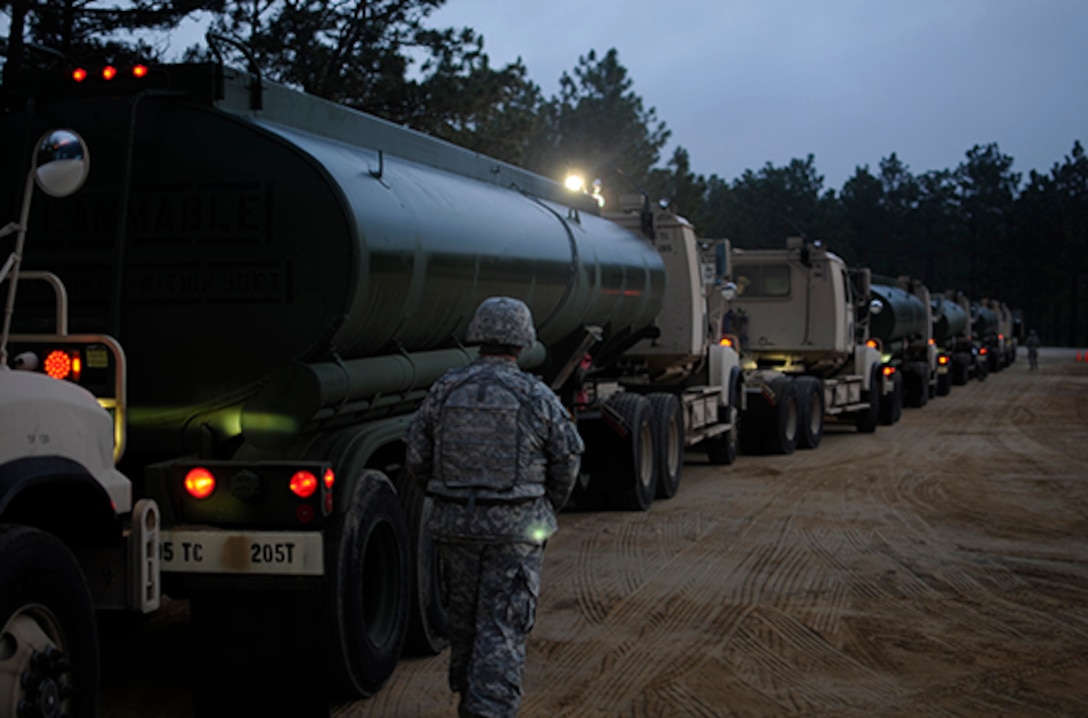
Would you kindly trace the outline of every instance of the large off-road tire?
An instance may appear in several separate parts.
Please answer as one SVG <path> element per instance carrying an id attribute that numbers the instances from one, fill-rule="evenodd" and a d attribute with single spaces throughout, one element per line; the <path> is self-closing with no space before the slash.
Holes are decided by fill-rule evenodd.
<path id="1" fill-rule="evenodd" d="M 405 643 L 405 652 L 414 655 L 436 655 L 449 645 L 447 609 L 442 600 L 444 593 L 441 589 L 444 579 L 436 545 L 427 527 L 428 518 L 432 509 L 432 500 L 425 495 L 406 469 L 401 469 L 397 476 L 396 487 L 407 526 L 409 542 L 409 559 L 411 567 L 411 588 L 409 596 L 409 621 Z"/>
<path id="2" fill-rule="evenodd" d="M 928 366 L 923 362 L 911 362 L 904 365 L 905 375 L 903 386 L 904 392 L 904 402 L 908 407 L 920 408 L 925 406 L 929 398 L 928 375 Z"/>
<path id="3" fill-rule="evenodd" d="M 774 432 L 768 436 L 768 449 L 770 453 L 779 454 L 792 454 L 796 449 L 799 430 L 799 401 L 796 383 L 791 378 L 785 378 L 778 381 L 775 386 L 775 392 L 777 399 L 774 409 L 775 413 Z"/>
<path id="4" fill-rule="evenodd" d="M 876 431 L 879 418 L 882 396 L 881 392 L 882 370 L 880 365 L 874 364 L 870 371 L 870 389 L 862 392 L 862 400 L 868 402 L 869 406 L 855 413 L 855 425 L 859 433 L 872 433 Z"/>
<path id="5" fill-rule="evenodd" d="M 967 385 L 971 374 L 970 367 L 972 361 L 970 355 L 962 353 L 953 354 L 950 370 L 952 384 L 958 386 Z"/>
<path id="6" fill-rule="evenodd" d="M 331 663 L 335 679 L 334 692 L 349 697 L 366 697 L 377 691 L 391 675 L 401 655 L 408 626 L 410 582 L 409 542 L 404 515 L 393 485 L 380 471 L 366 470 L 360 476 L 348 501 L 346 511 L 335 518 L 326 545 L 326 584 L 328 604 L 327 625 L 331 632 Z"/>
<path id="7" fill-rule="evenodd" d="M 762 395 L 750 402 L 742 420 L 741 433 L 742 450 L 746 453 L 791 454 L 796 449 L 799 430 L 799 402 L 796 384 L 792 378 L 783 376 L 772 380 L 769 385 L 774 397 L 773 403 Z"/>
<path id="8" fill-rule="evenodd" d="M 818 447 L 822 438 L 826 408 L 823 381 L 817 377 L 803 376 L 794 380 L 798 396 L 799 408 L 797 447 L 804 449 L 814 449 Z"/>
<path id="9" fill-rule="evenodd" d="M 615 395 L 608 400 L 609 406 L 618 413 L 628 430 L 621 443 L 621 449 L 617 454 L 617 459 L 609 503 L 611 507 L 623 510 L 645 511 L 649 509 L 656 495 L 657 471 L 655 464 L 652 422 L 652 411 L 649 400 L 645 396 L 624 392 Z"/>
<path id="10" fill-rule="evenodd" d="M 901 419 L 903 404 L 903 381 L 901 372 L 896 372 L 893 376 L 893 388 L 892 393 L 883 397 L 880 406 L 880 423 L 884 425 L 893 425 Z"/>
<path id="11" fill-rule="evenodd" d="M 66 546 L 51 534 L 25 526 L 0 525 L 0 690 L 0 716 L 46 716 L 65 715 L 79 718 L 97 715 L 99 666 L 98 657 L 98 638 L 92 599 L 80 566 Z"/>
<path id="12" fill-rule="evenodd" d="M 647 396 L 652 412 L 652 424 L 654 451 L 657 468 L 657 479 L 655 497 L 659 499 L 672 498 L 678 492 L 682 474 L 684 454 L 684 435 L 682 406 L 676 395 L 668 393 L 652 393 Z"/>
<path id="13" fill-rule="evenodd" d="M 730 424 L 731 428 L 727 431 L 703 441 L 702 446 L 706 450 L 709 462 L 715 465 L 731 465 L 736 459 L 738 453 L 739 441 L 740 394 L 734 388 L 729 407 L 725 408 L 719 407 L 719 419 Z"/>
<path id="14" fill-rule="evenodd" d="M 951 391 L 952 381 L 951 371 L 938 374 L 936 385 L 936 396 L 945 396 L 949 395 Z"/>

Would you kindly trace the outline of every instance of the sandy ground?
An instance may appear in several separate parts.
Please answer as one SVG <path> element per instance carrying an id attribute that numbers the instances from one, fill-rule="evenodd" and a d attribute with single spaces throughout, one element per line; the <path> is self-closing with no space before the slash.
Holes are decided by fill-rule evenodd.
<path id="1" fill-rule="evenodd" d="M 920 409 L 906 409 L 900 422 L 869 435 L 829 425 L 820 448 L 779 457 L 743 456 L 731 467 L 713 467 L 692 454 L 678 495 L 644 513 L 566 513 L 546 553 L 541 606 L 529 647 L 522 717 L 591 716 L 1088 716 L 1088 377 L 1088 362 L 1076 361 L 1074 350 L 1043 350 L 1040 371 L 1029 372 L 1025 357 L 983 382 L 972 382 Z M 333 707 L 338 718 L 456 716 L 455 701 L 447 689 L 446 655 L 404 659 L 384 689 L 368 700 Z M 104 715 L 130 715 L 117 707 L 136 687 L 115 682 L 104 690 Z M 155 715 L 174 716 L 186 700 L 158 685 Z"/>

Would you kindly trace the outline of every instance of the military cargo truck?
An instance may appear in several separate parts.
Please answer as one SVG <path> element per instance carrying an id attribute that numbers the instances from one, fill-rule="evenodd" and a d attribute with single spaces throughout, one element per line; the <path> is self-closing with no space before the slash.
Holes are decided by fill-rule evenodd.
<path id="1" fill-rule="evenodd" d="M 159 510 L 154 500 L 134 498 L 129 479 L 114 466 L 124 450 L 123 392 L 124 354 L 111 336 L 68 333 L 65 286 L 54 273 L 21 270 L 34 188 L 58 200 L 80 189 L 89 168 L 86 147 L 77 135 L 60 129 L 43 132 L 31 151 L 5 156 L 6 160 L 30 156 L 17 219 L 0 229 L 0 242 L 13 241 L 0 270 L 0 283 L 6 297 L 0 348 L 0 642 L 0 714 L 14 716 L 93 715 L 97 705 L 98 641 L 94 608 L 109 608 L 148 613 L 158 609 L 161 595 L 158 556 Z M 52 326 L 36 334 L 11 334 L 17 287 L 39 282 L 53 295 Z"/>
<path id="2" fill-rule="evenodd" d="M 816 243 L 800 238 L 790 238 L 785 249 L 753 250 L 731 249 L 731 273 L 737 289 L 725 315 L 726 332 L 738 335 L 745 396 L 739 430 L 741 449 L 747 453 L 790 453 L 796 448 L 814 448 L 820 443 L 825 420 L 853 422 L 860 433 L 873 433 L 879 423 L 881 398 L 890 394 L 894 386 L 890 371 L 886 375 L 879 350 L 869 344 L 870 276 L 868 270 L 849 268 L 841 258 Z"/>

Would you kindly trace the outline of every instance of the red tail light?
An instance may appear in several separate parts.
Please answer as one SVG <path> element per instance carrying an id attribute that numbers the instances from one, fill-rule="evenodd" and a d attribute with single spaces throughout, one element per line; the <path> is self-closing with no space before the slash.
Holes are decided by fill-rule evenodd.
<path id="1" fill-rule="evenodd" d="M 58 349 L 51 352 L 47 355 L 43 365 L 46 374 L 53 378 L 58 380 L 67 378 L 73 371 L 72 360 L 68 353 Z"/>
<path id="2" fill-rule="evenodd" d="M 195 467 L 186 474 L 184 482 L 185 489 L 193 498 L 200 499 L 206 498 L 214 492 L 216 485 L 216 481 L 214 475 L 208 470 L 202 467 Z"/>
<path id="3" fill-rule="evenodd" d="M 293 493 L 301 498 L 307 498 L 313 495 L 318 487 L 318 481 L 315 475 L 308 471 L 298 471 L 291 477 L 289 486 Z"/>
<path id="4" fill-rule="evenodd" d="M 883 366 L 883 374 L 886 376 L 893 376 L 896 370 L 894 366 L 888 365 Z"/>
<path id="5" fill-rule="evenodd" d="M 948 364 L 949 360 L 948 356 L 942 355 L 938 357 L 938 363 L 942 365 L 944 365 Z"/>
<path id="6" fill-rule="evenodd" d="M 335 483 L 335 477 L 334 473 L 330 467 L 324 472 L 323 479 L 324 484 L 327 490 L 331 490 Z"/>

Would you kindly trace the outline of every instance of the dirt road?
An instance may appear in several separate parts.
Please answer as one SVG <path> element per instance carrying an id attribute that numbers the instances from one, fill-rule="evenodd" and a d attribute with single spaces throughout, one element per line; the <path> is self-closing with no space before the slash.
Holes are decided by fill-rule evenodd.
<path id="1" fill-rule="evenodd" d="M 1024 357 L 1007 369 L 904 413 L 901 422 L 868 435 L 830 426 L 819 449 L 778 457 L 742 457 L 730 468 L 688 463 L 679 494 L 644 513 L 566 513 L 546 553 L 543 597 L 529 648 L 523 716 L 911 716 L 1088 716 L 1088 362 L 1075 362 L 1072 350 L 1043 350 L 1040 371 L 1029 372 Z M 333 709 L 339 718 L 455 716 L 455 702 L 445 686 L 446 655 L 405 659 L 379 695 Z M 130 692 L 115 685 L 106 697 Z"/>

